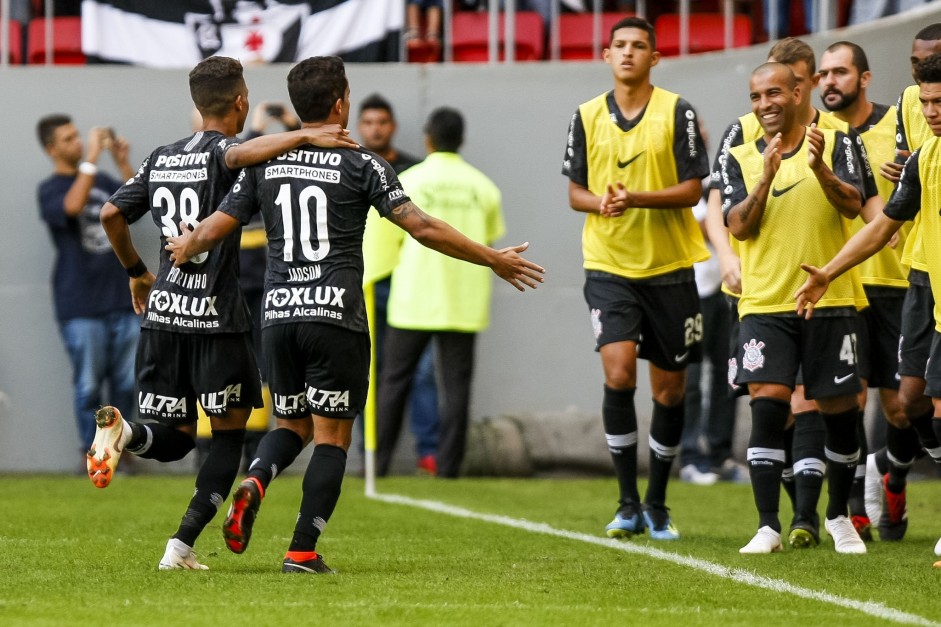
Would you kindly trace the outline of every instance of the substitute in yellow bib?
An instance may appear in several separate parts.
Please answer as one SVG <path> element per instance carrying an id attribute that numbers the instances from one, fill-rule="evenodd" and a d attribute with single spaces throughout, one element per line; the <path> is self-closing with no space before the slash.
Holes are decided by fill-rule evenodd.
<path id="1" fill-rule="evenodd" d="M 605 376 L 602 412 L 606 436 L 619 483 L 619 508 L 605 532 L 611 537 L 628 537 L 649 530 L 651 539 L 671 540 L 679 537 L 666 509 L 666 488 L 672 463 L 679 450 L 684 417 L 685 368 L 701 358 L 702 319 L 692 265 L 708 257 L 701 231 L 690 210 L 701 195 L 701 179 L 708 174 L 708 161 L 694 108 L 676 94 L 650 84 L 650 70 L 659 60 L 653 26 L 641 18 L 624 18 L 613 26 L 604 58 L 613 71 L 614 89 L 581 105 L 571 120 L 562 171 L 569 179 L 569 202 L 573 209 L 586 214 L 582 237 L 586 281 L 584 291 Z M 654 404 L 650 433 L 650 480 L 642 506 L 637 485 L 637 422 L 634 403 L 637 357 L 648 359 Z"/>
<path id="2" fill-rule="evenodd" d="M 903 169 L 899 183 L 884 211 L 852 238 L 837 255 L 821 268 L 804 265 L 809 277 L 797 293 L 797 311 L 809 316 L 814 304 L 821 300 L 834 280 L 842 274 L 881 249 L 902 226 L 904 222 L 920 216 L 926 263 L 935 302 L 939 300 L 941 285 L 941 218 L 937 209 L 941 204 L 941 94 L 941 53 L 937 53 L 920 62 L 916 68 L 916 80 L 919 84 L 919 98 L 924 116 L 932 135 L 923 145 L 910 156 Z M 933 430 L 936 438 L 941 439 L 941 338 L 941 308 L 936 303 L 933 313 L 933 326 L 931 348 L 925 374 L 926 394 L 931 397 L 934 409 Z M 935 547 L 936 554 L 941 555 L 941 539 Z M 934 565 L 941 567 L 941 562 Z"/>
<path id="3" fill-rule="evenodd" d="M 789 66 L 771 61 L 753 71 L 749 85 L 752 108 L 765 131 L 762 138 L 731 149 L 721 170 L 723 209 L 730 232 L 740 243 L 742 280 L 739 370 L 735 382 L 747 385 L 752 399 L 752 432 L 747 453 L 754 496 L 759 515 L 758 532 L 740 553 L 771 553 L 781 549 L 781 526 L 777 510 L 785 456 L 785 428 L 798 369 L 802 369 L 806 397 L 815 401 L 826 428 L 826 458 L 830 481 L 826 526 L 839 553 L 864 553 L 866 548 L 847 516 L 847 502 L 859 453 L 856 429 L 856 393 L 861 389 L 857 375 L 854 327 L 857 300 L 862 288 L 857 275 L 845 276 L 818 306 L 820 314 L 813 325 L 793 314 L 793 294 L 803 279 L 798 265 L 806 259 L 827 259 L 841 248 L 847 237 L 845 218 L 854 219 L 862 207 L 863 171 L 851 138 L 839 131 L 803 127 L 797 115 L 801 99 L 811 96 L 800 89 Z"/>

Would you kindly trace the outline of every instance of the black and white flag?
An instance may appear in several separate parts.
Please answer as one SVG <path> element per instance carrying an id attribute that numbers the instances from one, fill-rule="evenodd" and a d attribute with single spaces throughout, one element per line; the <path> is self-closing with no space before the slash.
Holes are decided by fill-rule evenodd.
<path id="1" fill-rule="evenodd" d="M 404 0 L 115 0 L 82 0 L 82 49 L 90 61 L 119 62 L 158 68 L 189 68 L 210 55 L 237 57 L 243 64 L 297 61 L 311 56 L 338 55 L 348 61 L 376 62 L 398 60 L 398 42 L 404 19 Z"/>

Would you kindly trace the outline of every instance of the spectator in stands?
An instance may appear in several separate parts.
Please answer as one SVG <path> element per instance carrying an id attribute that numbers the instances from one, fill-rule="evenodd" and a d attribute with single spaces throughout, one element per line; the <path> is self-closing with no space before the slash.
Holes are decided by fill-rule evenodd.
<path id="1" fill-rule="evenodd" d="M 95 411 L 105 403 L 103 388 L 107 385 L 110 397 L 109 402 L 127 415 L 133 415 L 137 406 L 135 395 L 135 358 L 140 322 L 134 311 L 128 288 L 128 275 L 114 254 L 99 220 L 100 209 L 122 182 L 98 170 L 98 161 L 102 152 L 109 151 L 124 181 L 135 174 L 128 160 L 130 145 L 110 128 L 93 128 L 89 131 L 86 150 L 76 126 L 68 115 L 55 114 L 40 118 L 37 127 L 39 142 L 54 164 L 54 173 L 39 184 L 38 193 L 41 218 L 47 223 L 56 251 L 53 273 L 53 294 L 56 316 L 73 371 L 74 412 L 83 454 L 91 446 L 96 430 Z"/>
<path id="2" fill-rule="evenodd" d="M 406 29 L 404 37 L 407 48 L 415 48 L 426 45 L 440 52 L 441 44 L 442 16 L 443 12 L 443 0 L 408 0 L 406 8 Z M 424 24 L 424 37 L 422 37 L 422 28 Z"/>
<path id="3" fill-rule="evenodd" d="M 476 335 L 488 326 L 491 289 L 491 280 L 487 268 L 463 263 L 438 255 L 409 238 L 404 240 L 392 279 L 382 373 L 378 390 L 378 416 L 379 444 L 377 468 L 379 476 L 387 474 L 402 422 L 406 398 L 418 361 L 428 344 L 433 338 L 442 386 L 440 438 L 436 457 L 438 477 L 456 478 L 464 458 Z M 488 245 L 505 234 L 500 191 L 483 173 L 464 161 L 458 153 L 464 139 L 464 118 L 457 110 L 443 106 L 431 112 L 424 129 L 428 154 L 425 160 L 402 173 L 400 180 L 406 194 L 429 215 L 447 221 L 472 240 Z"/>
<path id="4" fill-rule="evenodd" d="M 364 236 L 363 251 L 365 268 L 364 283 L 373 285 L 374 311 L 369 314 L 373 323 L 377 378 L 381 376 L 384 354 L 382 349 L 387 325 L 388 303 L 393 271 L 398 261 L 399 248 L 403 240 L 404 232 L 389 221 L 382 219 L 375 212 L 370 212 Z M 420 472 L 436 475 L 436 456 L 439 423 L 433 347 L 429 346 L 422 354 L 411 386 L 410 421 L 411 429 L 416 441 L 417 465 Z M 362 147 L 375 152 L 386 160 L 398 175 L 417 163 L 419 159 L 396 148 L 392 143 L 397 127 L 391 104 L 379 94 L 371 94 L 361 102 L 358 123 L 358 131 Z M 358 421 L 360 430 L 364 421 Z"/>
<path id="5" fill-rule="evenodd" d="M 852 3 L 849 24 L 859 24 L 897 13 L 907 11 L 927 3 L 930 0 L 856 0 Z"/>

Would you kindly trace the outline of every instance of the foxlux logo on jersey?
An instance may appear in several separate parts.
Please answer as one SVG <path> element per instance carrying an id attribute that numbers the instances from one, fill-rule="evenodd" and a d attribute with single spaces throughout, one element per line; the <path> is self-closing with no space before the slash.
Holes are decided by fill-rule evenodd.
<path id="1" fill-rule="evenodd" d="M 318 286 L 314 287 L 300 287 L 278 288 L 268 291 L 265 297 L 265 320 L 295 317 L 326 317 L 337 320 L 343 320 L 343 312 L 327 308 L 330 307 L 344 308 L 343 297 L 347 289 L 330 286 Z"/>
<path id="2" fill-rule="evenodd" d="M 219 313 L 215 307 L 216 296 L 202 297 L 194 297 L 176 294 L 163 290 L 151 290 L 148 302 L 147 320 L 164 324 L 187 328 L 198 328 L 203 329 L 216 328 L 220 325 L 218 320 L 204 320 L 199 318 L 219 317 Z"/>

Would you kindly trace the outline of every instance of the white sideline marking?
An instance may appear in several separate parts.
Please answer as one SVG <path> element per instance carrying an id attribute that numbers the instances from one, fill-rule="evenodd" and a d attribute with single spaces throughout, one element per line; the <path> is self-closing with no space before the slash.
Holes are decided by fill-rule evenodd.
<path id="1" fill-rule="evenodd" d="M 880 619 L 906 624 L 941 627 L 941 624 L 923 617 L 892 608 L 878 602 L 860 601 L 794 585 L 785 581 L 762 576 L 742 569 L 733 569 L 703 560 L 644 546 L 556 528 L 546 524 L 497 515 L 485 514 L 435 501 L 414 498 L 398 495 L 371 493 L 368 497 L 389 503 L 410 506 L 457 517 L 483 521 L 536 533 L 584 542 L 630 553 L 634 553 L 688 567 L 740 583 L 835 605 L 858 611 Z"/>

